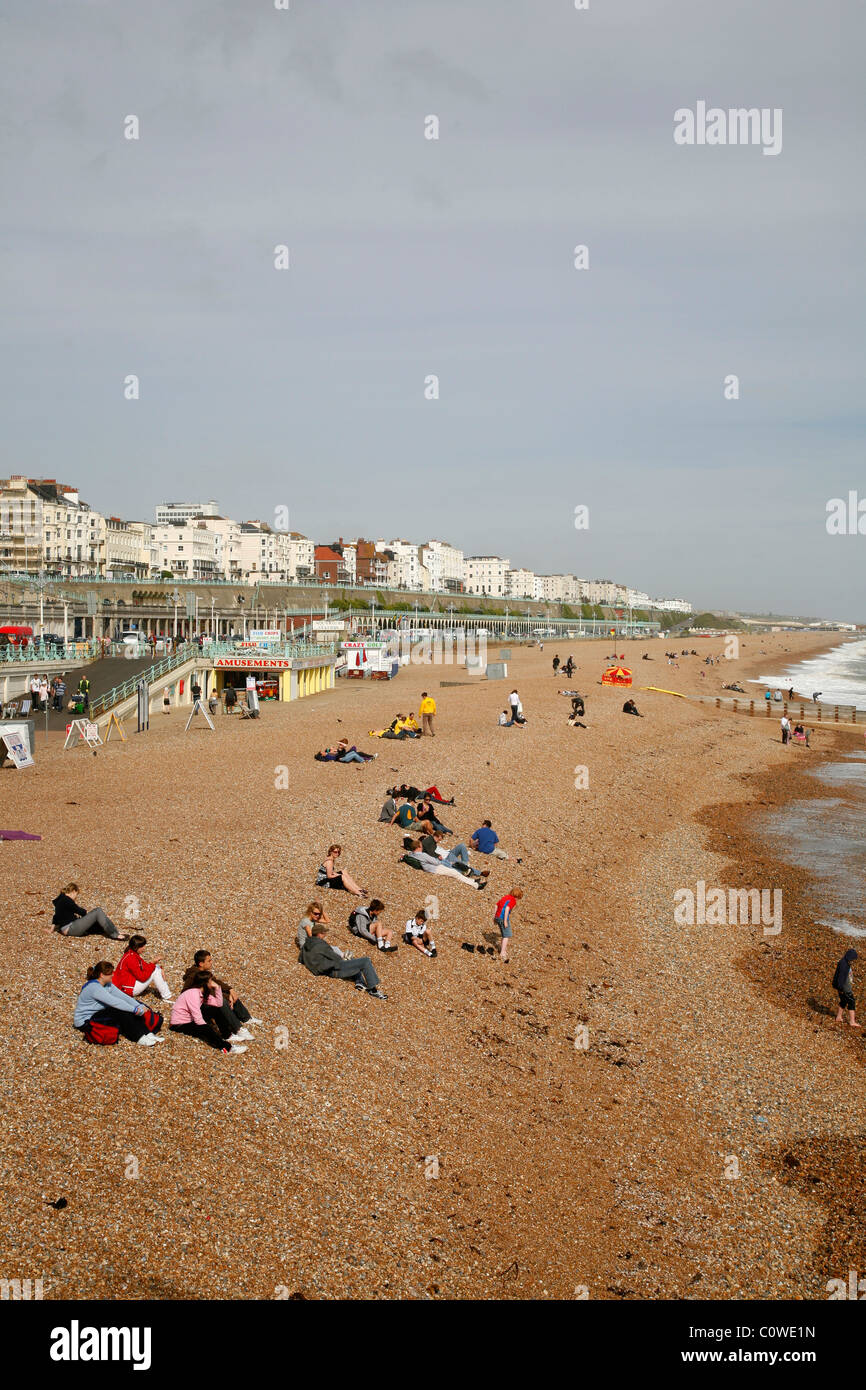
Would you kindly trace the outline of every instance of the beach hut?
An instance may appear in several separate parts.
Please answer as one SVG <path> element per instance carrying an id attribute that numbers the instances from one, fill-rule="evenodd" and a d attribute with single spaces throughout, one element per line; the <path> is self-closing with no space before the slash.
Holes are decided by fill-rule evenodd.
<path id="1" fill-rule="evenodd" d="M 632 684 L 632 674 L 631 670 L 620 665 L 616 665 L 608 668 L 602 675 L 602 684 L 606 685 L 630 687 Z"/>

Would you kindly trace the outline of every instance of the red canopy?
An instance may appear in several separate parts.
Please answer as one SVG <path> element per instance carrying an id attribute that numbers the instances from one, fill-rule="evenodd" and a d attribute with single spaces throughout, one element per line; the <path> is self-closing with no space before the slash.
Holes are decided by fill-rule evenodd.
<path id="1" fill-rule="evenodd" d="M 602 684 L 629 687 L 632 685 L 632 671 L 620 665 L 610 667 L 603 673 L 602 680 Z"/>

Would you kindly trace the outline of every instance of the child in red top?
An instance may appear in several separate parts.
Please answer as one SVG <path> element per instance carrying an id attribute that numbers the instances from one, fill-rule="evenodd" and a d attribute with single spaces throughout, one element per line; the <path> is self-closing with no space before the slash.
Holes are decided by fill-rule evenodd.
<path id="1" fill-rule="evenodd" d="M 145 936 L 133 935 L 130 939 L 126 950 L 114 971 L 112 982 L 115 986 L 131 997 L 136 998 L 149 988 L 154 988 L 163 1000 L 170 1000 L 172 996 L 160 966 L 161 957 L 149 964 L 140 955 L 141 948 L 147 944 Z"/>
<path id="2" fill-rule="evenodd" d="M 501 960 L 507 963 L 509 959 L 508 950 L 508 943 L 513 935 L 511 924 L 511 913 L 517 902 L 523 895 L 521 890 L 513 889 L 511 893 L 500 899 L 497 904 L 494 916 L 494 923 L 499 927 L 501 936 Z"/>

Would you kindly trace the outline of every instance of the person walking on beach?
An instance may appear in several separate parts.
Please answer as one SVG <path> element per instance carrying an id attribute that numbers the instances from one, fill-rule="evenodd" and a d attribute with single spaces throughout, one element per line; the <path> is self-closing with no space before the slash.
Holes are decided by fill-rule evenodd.
<path id="1" fill-rule="evenodd" d="M 522 890 L 514 889 L 510 893 L 500 899 L 496 906 L 494 917 L 494 923 L 499 927 L 501 939 L 500 955 L 503 962 L 507 963 L 509 959 L 509 949 L 508 944 L 514 935 L 511 924 L 511 912 L 523 895 Z"/>
<path id="2" fill-rule="evenodd" d="M 780 721 L 782 740 L 783 745 L 787 745 L 789 742 L 791 734 L 791 725 L 787 715 L 783 715 Z"/>
<path id="3" fill-rule="evenodd" d="M 851 947 L 838 963 L 834 974 L 832 984 L 839 997 L 839 1005 L 835 1022 L 840 1023 L 845 1021 L 843 1015 L 846 1010 L 849 1014 L 849 1026 L 856 1028 L 862 1026 L 855 1020 L 855 1000 L 853 992 L 853 978 L 852 969 L 853 961 L 858 959 L 858 952 Z"/>
<path id="4" fill-rule="evenodd" d="M 557 675 L 560 664 L 560 659 L 558 655 L 555 655 L 552 662 L 553 672 L 554 676 Z"/>
<path id="5" fill-rule="evenodd" d="M 419 706 L 419 712 L 422 718 L 422 734 L 428 734 L 435 737 L 433 726 L 433 720 L 436 713 L 436 703 L 434 699 L 427 694 L 427 692 L 422 692 L 422 697 Z"/>
<path id="6" fill-rule="evenodd" d="M 510 692 L 508 699 L 511 712 L 512 721 L 518 722 L 518 716 L 522 714 L 522 709 L 519 694 L 516 688 Z"/>

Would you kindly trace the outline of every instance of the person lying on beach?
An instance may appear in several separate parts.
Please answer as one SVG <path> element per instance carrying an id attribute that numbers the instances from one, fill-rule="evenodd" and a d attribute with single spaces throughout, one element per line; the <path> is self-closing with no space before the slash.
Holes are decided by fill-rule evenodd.
<path id="1" fill-rule="evenodd" d="M 413 868 L 437 875 L 451 877 L 478 891 L 488 886 L 486 879 L 476 881 L 466 875 L 459 872 L 457 868 L 445 865 L 438 857 L 427 854 L 422 849 L 419 841 L 415 840 L 397 862 L 406 864 Z"/>
<path id="2" fill-rule="evenodd" d="M 860 1024 L 856 1022 L 855 1013 L 855 1000 L 853 992 L 853 978 L 852 969 L 853 961 L 859 958 L 856 949 L 850 948 L 838 963 L 833 977 L 832 986 L 837 992 L 839 999 L 839 1005 L 835 1022 L 844 1022 L 843 1014 L 847 1011 L 849 1015 L 849 1023 L 851 1027 L 860 1028 Z"/>
<path id="3" fill-rule="evenodd" d="M 86 1041 L 93 1043 L 105 1043 L 118 1041 L 115 1035 L 106 1035 L 106 1030 L 117 1029 L 125 1039 L 149 1047 L 165 1039 L 156 1036 L 163 1022 L 161 1015 L 136 1002 L 112 983 L 114 968 L 111 962 L 100 961 L 88 968 L 85 982 L 78 996 L 73 1017 L 73 1026 L 84 1034 Z"/>
<path id="4" fill-rule="evenodd" d="M 324 762 L 337 761 L 344 763 L 366 763 L 375 759 L 378 755 L 359 752 L 354 744 L 349 748 L 348 740 L 343 739 L 334 748 L 326 747 L 314 755 L 315 760 Z"/>
<path id="5" fill-rule="evenodd" d="M 374 897 L 368 907 L 362 905 L 354 909 L 348 919 L 349 932 L 376 945 L 378 949 L 387 952 L 397 951 L 397 947 L 393 945 L 393 933 L 390 928 L 384 927 L 379 920 L 380 916 L 385 910 L 385 903 Z"/>
<path id="6" fill-rule="evenodd" d="M 427 925 L 427 915 L 425 909 L 420 909 L 406 924 L 403 938 L 405 943 L 412 946 L 427 957 L 437 957 L 435 943 L 430 935 Z"/>
<path id="7" fill-rule="evenodd" d="M 329 927 L 321 921 L 313 924 L 312 931 L 300 950 L 299 961 L 313 975 L 325 975 L 333 978 L 354 980 L 356 989 L 365 989 L 367 993 L 376 998 L 385 1000 L 387 996 L 379 989 L 379 978 L 368 956 L 346 960 L 323 938 Z"/>
<path id="8" fill-rule="evenodd" d="M 622 712 L 631 715 L 639 717 L 643 717 L 638 710 L 635 703 L 631 698 L 624 703 Z"/>
<path id="9" fill-rule="evenodd" d="M 136 934 L 131 936 L 126 949 L 114 971 L 112 982 L 114 986 L 133 998 L 137 998 L 149 988 L 155 990 L 165 1002 L 173 997 L 161 969 L 161 957 L 156 957 L 154 961 L 149 963 L 142 958 L 140 951 L 147 943 L 145 936 Z"/>
<path id="10" fill-rule="evenodd" d="M 223 994 L 223 1007 L 226 1012 L 226 1021 L 231 1024 L 233 1020 L 228 1017 L 228 1010 L 233 1015 L 238 1029 L 243 1029 L 247 1024 L 262 1025 L 262 1019 L 252 1016 L 232 986 L 228 982 L 213 975 L 215 982 Z M 201 949 L 195 952 L 192 965 L 185 971 L 182 984 L 183 989 L 189 988 L 193 977 L 196 973 L 203 970 L 214 974 L 214 970 L 211 952 L 207 949 Z"/>
<path id="11" fill-rule="evenodd" d="M 126 942 L 129 938 L 121 934 L 100 906 L 88 911 L 77 902 L 79 887 L 77 883 L 71 882 L 66 885 L 52 902 L 54 913 L 50 930 L 66 936 L 77 937 L 100 934 L 117 941 Z"/>
<path id="12" fill-rule="evenodd" d="M 337 865 L 337 861 L 342 852 L 342 847 L 338 844 L 329 845 L 328 852 L 322 864 L 317 871 L 316 886 L 343 890 L 360 897 L 368 896 L 367 890 L 363 890 L 348 874 Z"/>
<path id="13" fill-rule="evenodd" d="M 212 1013 L 206 1018 L 203 1010 L 214 1010 L 217 994 L 222 1002 L 222 992 L 214 982 L 211 972 L 207 970 L 196 970 L 191 974 L 188 987 L 184 989 L 173 1004 L 169 1026 L 171 1031 L 195 1038 L 226 1055 L 236 1055 L 247 1051 L 246 1044 L 229 1042 L 219 1030 Z"/>
<path id="14" fill-rule="evenodd" d="M 388 795 L 395 797 L 403 797 L 412 801 L 417 801 L 423 797 L 442 805 L 455 805 L 455 800 L 453 796 L 447 799 L 443 797 L 435 785 L 426 788 L 422 790 L 412 785 L 402 784 L 400 786 L 388 789 Z"/>

